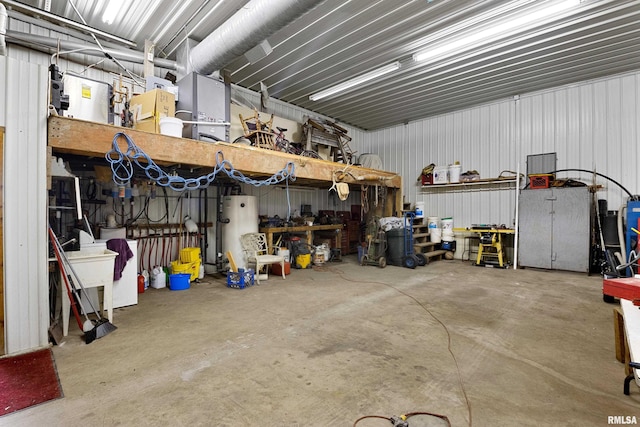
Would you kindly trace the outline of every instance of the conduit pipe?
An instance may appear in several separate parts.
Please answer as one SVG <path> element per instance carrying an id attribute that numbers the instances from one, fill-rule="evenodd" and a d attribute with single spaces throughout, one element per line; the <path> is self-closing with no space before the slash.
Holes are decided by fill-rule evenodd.
<path id="1" fill-rule="evenodd" d="M 55 49 L 59 47 L 64 50 L 74 50 L 78 49 L 95 50 L 95 56 L 105 56 L 96 45 L 39 36 L 11 30 L 7 32 L 8 39 L 13 43 L 18 44 L 37 49 L 43 45 Z M 144 56 L 143 52 L 128 50 L 120 50 L 105 47 L 104 51 L 113 57 L 117 59 L 141 64 L 144 63 Z M 159 58 L 154 58 L 154 64 L 159 67 L 173 70 L 177 70 L 177 65 L 175 61 Z"/>
<path id="2" fill-rule="evenodd" d="M 311 9 L 325 0 L 252 0 L 190 51 L 187 68 L 203 75 L 208 75 L 220 69 L 258 44 Z"/>
<path id="3" fill-rule="evenodd" d="M 7 11 L 5 6 L 0 2 L 0 56 L 6 56 L 6 44 L 5 37 L 7 25 Z"/>

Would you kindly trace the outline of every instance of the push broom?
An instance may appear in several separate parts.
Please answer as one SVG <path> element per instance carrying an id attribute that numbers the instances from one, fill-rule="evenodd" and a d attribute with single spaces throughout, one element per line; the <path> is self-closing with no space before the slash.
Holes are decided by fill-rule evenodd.
<path id="1" fill-rule="evenodd" d="M 87 293 L 79 278 L 51 227 L 49 225 L 49 233 L 57 260 L 62 273 L 76 319 L 81 329 L 83 330 L 86 345 L 114 331 L 117 327 L 100 315 L 89 298 L 88 301 L 91 308 L 97 315 L 98 319 L 95 323 L 85 314 L 86 320 L 83 325 L 70 293 L 71 290 L 78 301 L 83 312 L 86 312 L 79 297 L 75 288 L 75 282 L 79 285 L 82 291 Z M 76 279 L 72 279 L 69 270 Z"/>

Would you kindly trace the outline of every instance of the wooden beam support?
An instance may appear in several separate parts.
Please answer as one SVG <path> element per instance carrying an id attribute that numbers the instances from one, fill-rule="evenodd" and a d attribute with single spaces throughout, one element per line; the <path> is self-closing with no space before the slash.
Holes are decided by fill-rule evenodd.
<path id="1" fill-rule="evenodd" d="M 114 137 L 119 131 L 129 136 L 136 145 L 160 165 L 165 164 L 179 164 L 195 166 L 212 167 L 216 164 L 217 153 L 221 153 L 225 160 L 230 161 L 233 167 L 248 176 L 270 176 L 284 168 L 287 162 L 293 162 L 295 166 L 296 184 L 330 187 L 335 174 L 342 177 L 342 181 L 351 184 L 375 184 L 393 188 L 401 188 L 402 181 L 400 176 L 391 172 L 382 171 L 309 158 L 276 151 L 266 150 L 241 144 L 233 144 L 221 142 L 212 143 L 183 138 L 178 138 L 104 124 L 57 116 L 50 116 L 48 124 L 48 144 L 56 152 L 95 157 L 103 157 L 112 147 Z M 126 151 L 126 142 L 124 138 L 119 138 L 118 143 L 121 149 Z M 346 170 L 347 174 L 340 174 Z"/>

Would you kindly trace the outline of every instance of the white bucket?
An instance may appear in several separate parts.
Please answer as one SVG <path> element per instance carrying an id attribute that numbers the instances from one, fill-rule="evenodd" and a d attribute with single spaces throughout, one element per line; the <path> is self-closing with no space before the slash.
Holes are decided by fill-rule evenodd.
<path id="1" fill-rule="evenodd" d="M 461 165 L 457 164 L 453 164 L 455 165 L 450 165 L 448 170 L 449 174 L 449 183 L 460 183 Z"/>
<path id="2" fill-rule="evenodd" d="M 434 243 L 440 243 L 442 238 L 442 230 L 439 228 L 431 228 L 430 231 L 430 241 Z"/>
<path id="3" fill-rule="evenodd" d="M 449 218 L 444 218 L 441 220 L 441 224 L 443 231 L 443 235 L 446 230 L 453 232 L 453 218 L 451 217 L 447 217 Z"/>
<path id="4" fill-rule="evenodd" d="M 289 249 L 284 248 L 280 247 L 279 249 L 278 247 L 277 254 L 279 256 L 283 256 L 285 260 L 286 261 L 290 261 L 290 253 Z"/>
<path id="5" fill-rule="evenodd" d="M 445 184 L 449 182 L 448 173 L 448 166 L 437 166 L 434 168 L 433 175 L 433 183 L 436 184 Z"/>
<path id="6" fill-rule="evenodd" d="M 445 233 L 443 229 L 442 234 L 442 241 L 445 242 L 452 242 L 456 239 L 453 233 Z"/>
<path id="7" fill-rule="evenodd" d="M 427 217 L 427 223 L 429 231 L 440 227 L 440 221 L 439 217 Z"/>
<path id="8" fill-rule="evenodd" d="M 415 207 L 415 219 L 424 218 L 424 202 L 416 202 Z"/>
<path id="9" fill-rule="evenodd" d="M 164 117 L 159 120 L 160 128 L 160 133 L 164 135 L 178 137 L 182 137 L 182 133 L 183 123 L 180 119 L 172 117 Z"/>

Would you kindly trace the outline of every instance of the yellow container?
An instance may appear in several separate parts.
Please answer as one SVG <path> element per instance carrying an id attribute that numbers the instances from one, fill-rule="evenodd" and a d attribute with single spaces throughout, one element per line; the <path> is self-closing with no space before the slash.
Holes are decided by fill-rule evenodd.
<path id="1" fill-rule="evenodd" d="M 299 268 L 306 268 L 310 267 L 311 261 L 311 254 L 300 254 L 296 256 L 296 263 Z"/>
<path id="2" fill-rule="evenodd" d="M 189 247 L 187 248 L 183 248 L 180 252 L 180 261 L 183 263 L 200 262 L 200 247 Z"/>
<path id="3" fill-rule="evenodd" d="M 190 274 L 190 282 L 198 278 L 199 274 L 200 265 L 200 261 L 195 262 L 183 263 L 178 260 L 171 262 L 171 270 L 172 274 Z"/>

